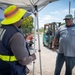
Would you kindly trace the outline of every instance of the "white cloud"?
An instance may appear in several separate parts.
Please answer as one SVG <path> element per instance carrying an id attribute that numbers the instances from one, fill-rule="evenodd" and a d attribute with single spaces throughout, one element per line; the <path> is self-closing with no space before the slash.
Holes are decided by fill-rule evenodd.
<path id="1" fill-rule="evenodd" d="M 43 16 L 43 15 L 41 15 L 42 17 L 41 18 L 39 14 L 39 27 L 44 27 L 44 24 L 54 22 L 64 22 L 63 17 L 64 19 L 65 15 L 69 13 L 69 10 L 67 9 L 63 9 L 65 10 L 56 11 L 52 11 L 46 15 Z M 71 8 L 71 12 L 72 16 L 74 11 L 75 9 L 75 8 Z"/>
<path id="2" fill-rule="evenodd" d="M 66 13 L 67 15 L 69 12 L 69 10 L 67 9 L 65 9 L 59 12 L 64 14 Z"/>
<path id="3" fill-rule="evenodd" d="M 52 14 L 59 14 L 59 11 L 51 11 L 53 12 L 49 12 Z"/>
<path id="4" fill-rule="evenodd" d="M 75 12 L 75 8 L 73 8 L 70 10 L 74 13 Z"/>
<path id="5" fill-rule="evenodd" d="M 69 10 L 67 9 L 63 9 L 65 10 L 56 11 L 52 11 L 49 13 L 55 15 L 59 15 L 65 13 L 67 13 L 65 14 L 69 13 Z"/>
<path id="6" fill-rule="evenodd" d="M 43 24 L 54 22 L 58 22 L 62 19 L 58 18 L 57 18 L 51 15 L 46 15 L 43 17 L 39 17 L 39 27 L 43 27 L 45 25 Z"/>

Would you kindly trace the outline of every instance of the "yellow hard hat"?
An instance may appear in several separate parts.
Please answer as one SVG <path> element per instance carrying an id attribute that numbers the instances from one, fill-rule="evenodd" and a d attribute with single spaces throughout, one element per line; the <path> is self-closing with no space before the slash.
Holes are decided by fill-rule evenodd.
<path id="1" fill-rule="evenodd" d="M 27 11 L 24 9 L 20 8 L 15 5 L 10 5 L 12 6 L 7 7 L 4 12 L 4 16 L 5 16 L 4 20 L 1 21 L 1 24 L 5 25 L 9 25 L 14 23 L 20 20 L 24 15 L 24 13 L 25 15 Z"/>

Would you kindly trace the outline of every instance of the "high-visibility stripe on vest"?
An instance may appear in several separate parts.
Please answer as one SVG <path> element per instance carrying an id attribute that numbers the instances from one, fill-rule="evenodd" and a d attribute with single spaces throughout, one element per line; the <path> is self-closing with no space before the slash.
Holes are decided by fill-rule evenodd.
<path id="1" fill-rule="evenodd" d="M 0 59 L 4 61 L 17 61 L 15 57 L 16 56 L 10 56 L 4 55 L 0 55 Z"/>

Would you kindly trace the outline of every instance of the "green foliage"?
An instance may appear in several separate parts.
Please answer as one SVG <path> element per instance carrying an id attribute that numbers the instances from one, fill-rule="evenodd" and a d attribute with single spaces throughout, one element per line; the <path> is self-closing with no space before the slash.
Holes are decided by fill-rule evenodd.
<path id="1" fill-rule="evenodd" d="M 0 25 L 1 27 L 1 22 Z"/>
<path id="2" fill-rule="evenodd" d="M 44 30 L 42 26 L 40 29 L 39 27 L 39 32 L 43 32 Z M 38 29 L 36 29 L 36 32 L 38 32 Z"/>
<path id="3" fill-rule="evenodd" d="M 29 17 L 24 18 L 22 24 L 22 28 L 24 33 L 28 33 L 32 31 L 33 25 L 33 20 L 32 16 L 27 16 Z"/>
<path id="4" fill-rule="evenodd" d="M 63 25 L 65 25 L 65 23 L 60 24 Z"/>

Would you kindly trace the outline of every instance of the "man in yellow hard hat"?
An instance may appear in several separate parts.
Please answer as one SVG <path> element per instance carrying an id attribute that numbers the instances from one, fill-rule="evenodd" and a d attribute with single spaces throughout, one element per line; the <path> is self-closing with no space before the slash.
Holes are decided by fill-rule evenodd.
<path id="1" fill-rule="evenodd" d="M 4 16 L 5 16 L 4 20 L 1 22 L 2 26 L 0 28 L 0 75 L 27 75 L 24 73 L 26 73 L 25 71 L 26 65 L 30 63 L 34 60 L 36 59 L 36 58 L 35 54 L 33 54 L 30 56 L 27 50 L 26 45 L 26 40 L 24 39 L 24 35 L 22 33 L 18 28 L 21 24 L 22 22 L 22 20 L 21 20 L 24 15 L 25 15 L 27 11 L 16 6 L 16 5 L 12 5 L 8 7 L 7 7 L 4 12 Z"/>

